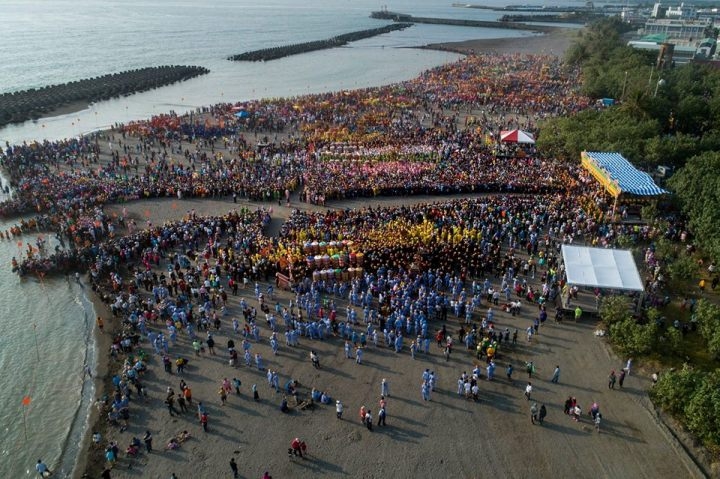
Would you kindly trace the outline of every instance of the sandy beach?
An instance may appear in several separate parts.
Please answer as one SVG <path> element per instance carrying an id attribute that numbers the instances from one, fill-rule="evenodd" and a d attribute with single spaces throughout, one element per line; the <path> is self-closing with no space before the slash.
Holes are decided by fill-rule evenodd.
<path id="1" fill-rule="evenodd" d="M 549 321 L 531 343 L 526 341 L 523 333 L 537 313 L 532 304 L 524 303 L 519 317 L 497 310 L 495 318 L 498 329 L 519 330 L 518 344 L 500 348 L 495 380 L 481 380 L 478 402 L 457 395 L 457 377 L 479 365 L 484 374 L 485 364 L 459 343 L 448 361 L 433 341 L 429 353 L 411 357 L 406 346 L 400 354 L 381 344 L 367 346 L 361 365 L 346 357 L 340 337 L 323 341 L 301 338 L 299 347 L 287 347 L 281 334 L 279 353 L 274 356 L 268 343 L 270 328 L 260 319 L 261 341 L 252 344 L 252 353 L 261 353 L 266 367 L 279 373 L 281 389 L 290 379 L 297 381 L 299 400 L 308 399 L 312 387 L 328 393 L 333 403 L 305 409 L 293 406 L 287 415 L 279 410 L 283 394 L 269 387 L 265 373 L 254 366 L 229 365 L 226 344 L 230 338 L 238 345 L 242 338 L 232 331 L 231 318 L 242 317 L 239 302 L 243 298 L 257 308 L 252 286 L 229 298 L 227 314 L 215 336 L 217 354 L 196 355 L 184 332 L 170 351 L 171 358 L 186 357 L 190 362 L 182 375 L 165 373 L 161 359 L 146 340 L 139 347 L 149 353 L 148 370 L 142 377 L 148 398 L 131 400 L 129 425 L 123 432 L 109 425 L 93 407 L 92 425 L 88 430 L 74 477 L 98 478 L 105 467 L 103 449 L 92 446 L 92 432 L 101 432 L 103 445 L 116 440 L 122 453 L 111 473 L 111 478 L 150 478 L 233 477 L 228 463 L 234 457 L 242 478 L 261 478 L 266 471 L 275 478 L 354 477 L 533 477 L 703 477 L 702 473 L 654 413 L 645 391 L 651 386 L 648 375 L 633 370 L 621 391 L 607 389 L 608 371 L 621 368 L 627 358 L 616 358 L 603 339 L 594 336 L 595 321 L 553 323 Z M 124 209 L 139 224 L 149 221 L 156 224 L 181 218 L 193 209 L 199 215 L 221 215 L 239 207 L 255 208 L 261 204 L 227 199 L 166 199 L 107 206 L 107 213 L 119 213 Z M 562 54 L 570 43 L 573 30 L 560 30 L 541 37 L 477 41 L 430 45 L 426 47 L 468 52 L 483 51 Z M 124 356 L 115 361 L 108 353 L 112 337 L 122 326 L 97 295 L 93 300 L 97 314 L 104 318 L 104 333 L 95 328 L 100 358 L 95 380 L 98 398 L 110 391 L 111 378 L 121 367 Z M 528 379 L 523 367 L 528 360 L 536 364 L 533 399 L 548 408 L 545 425 L 531 425 L 529 405 L 523 394 Z M 578 423 L 563 414 L 563 401 L 574 395 L 585 412 L 596 401 L 603 411 L 602 432 L 596 432 L 587 414 Z M 358 412 L 361 406 L 377 412 L 383 379 L 388 380 L 387 426 L 375 426 L 372 432 L 359 422 Z M 172 417 L 163 403 L 168 386 L 178 393 L 181 378 L 193 389 L 193 402 L 188 411 Z M 331 208 L 403 204 L 431 201 L 430 197 L 363 199 L 327 205 Z M 147 430 L 154 436 L 153 452 L 127 458 L 124 452 L 133 437 L 142 438 Z M 294 199 L 290 207 L 274 205 L 268 234 L 274 234 L 293 208 L 319 209 Z M 241 380 L 240 395 L 232 393 L 224 406 L 217 392 L 224 378 Z M 438 379 L 430 401 L 421 399 L 422 372 L 431 369 Z M 308 444 L 308 458 L 288 457 L 287 450 L 294 437 L 299 437 Z M 456 338 L 462 321 L 451 314 L 447 322 L 431 321 L 431 329 L 445 327 Z M 198 400 L 204 402 L 209 416 L 208 431 L 204 433 L 195 411 Z M 176 450 L 166 450 L 166 443 L 184 430 L 192 435 Z M 345 320 L 346 298 L 335 298 L 339 319 Z M 292 296 L 288 291 L 277 291 L 275 300 L 285 307 Z M 337 398 L 344 404 L 343 420 L 337 420 L 334 403 Z M 319 355 L 321 367 L 315 370 L 308 357 L 312 349 Z M 559 384 L 549 382 L 556 364 L 562 369 Z M 514 382 L 504 378 L 507 364 L 515 365 Z M 488 306 L 485 302 L 473 320 L 478 323 Z M 251 385 L 256 384 L 260 400 L 252 400 Z M 591 295 L 581 296 L 581 304 L 593 303 Z M 167 262 L 162 262 L 156 271 L 166 270 Z M 263 293 L 268 283 L 259 284 Z"/>
<path id="2" fill-rule="evenodd" d="M 567 28 L 557 28 L 549 33 L 531 37 L 492 39 L 481 39 L 456 42 L 429 44 L 425 48 L 442 50 L 465 54 L 497 53 L 502 54 L 511 53 L 534 54 L 546 54 L 562 56 L 570 45 L 579 30 Z"/>
<path id="3" fill-rule="evenodd" d="M 164 373 L 159 357 L 152 355 L 144 379 L 150 398 L 132 402 L 130 426 L 123 434 L 100 423 L 94 427 L 107 440 L 116 440 L 123 451 L 133 436 L 141 437 L 147 429 L 154 435 L 154 452 L 134 458 L 121 457 L 112 472 L 112 478 L 167 478 L 174 472 L 177 477 L 230 477 L 229 459 L 235 457 L 243 477 L 258 478 L 267 470 L 275 477 L 385 477 L 391 470 L 396 477 L 436 477 L 451 474 L 462 477 L 483 477 L 489 469 L 497 477 L 555 476 L 698 477 L 703 476 L 654 415 L 645 392 L 651 383 L 646 375 L 630 375 L 623 390 L 607 390 L 607 371 L 620 368 L 624 360 L 613 355 L 602 339 L 595 338 L 593 321 L 547 324 L 529 345 L 522 335 L 535 313 L 527 303 L 517 318 L 501 311 L 495 315 L 498 328 L 520 329 L 519 345 L 501 349 L 496 380 L 481 382 L 480 402 L 469 401 L 456 394 L 458 376 L 480 364 L 472 353 L 459 346 L 447 362 L 434 343 L 428 355 L 420 354 L 413 360 L 407 350 L 397 355 L 391 348 L 368 346 L 361 365 L 344 357 L 343 342 L 338 337 L 325 341 L 301 339 L 299 348 L 282 346 L 275 357 L 268 344 L 269 328 L 262 322 L 262 340 L 251 349 L 262 354 L 266 367 L 279 372 L 281 388 L 290 378 L 298 381 L 300 398 L 307 398 L 313 386 L 344 402 L 344 420 L 336 419 L 334 405 L 317 405 L 314 409 L 281 413 L 279 409 L 282 394 L 269 387 L 264 373 L 246 365 L 230 367 L 225 342 L 231 338 L 240 343 L 230 325 L 230 318 L 239 314 L 238 305 L 241 296 L 257 307 L 251 287 L 230 299 L 229 315 L 215 335 L 217 355 L 195 356 L 186 337 L 181 335 L 177 346 L 171 349 L 171 357 L 187 357 L 191 362 L 182 376 Z M 191 207 L 199 213 L 220 214 L 236 206 L 231 201 L 167 201 L 153 202 L 151 219 L 178 217 Z M 601 404 L 604 416 L 602 432 L 598 434 L 587 417 L 577 424 L 562 413 L 562 403 L 568 395 L 576 396 L 585 410 L 594 400 Z M 360 405 L 376 411 L 383 377 L 390 383 L 387 426 L 368 431 L 357 419 Z M 538 377 L 532 379 L 535 399 L 549 409 L 544 426 L 531 425 L 528 404 L 523 395 L 527 377 L 522 368 L 526 361 L 535 361 Z M 171 418 L 163 403 L 167 386 L 177 390 L 181 378 L 193 389 L 193 404 L 189 412 Z M 420 399 L 421 374 L 427 367 L 437 374 L 437 387 L 428 403 Z M 224 377 L 241 379 L 241 395 L 232 394 L 222 407 L 217 392 Z M 296 435 L 308 443 L 309 459 L 287 458 L 287 447 Z M 88 477 L 98 477 L 104 463 L 101 451 L 89 448 Z M 202 432 L 194 406 L 198 400 L 206 404 L 210 418 L 208 433 Z M 175 451 L 164 450 L 167 441 L 185 429 L 193 436 Z M 141 202 L 125 205 L 132 217 L 143 218 L 147 204 Z M 105 313 L 106 334 L 100 335 L 101 355 L 115 322 Z M 315 370 L 308 359 L 311 348 L 319 354 L 322 369 Z M 514 384 L 505 379 L 503 370 L 511 362 L 516 368 Z M 447 329 L 456 336 L 462 320 L 450 317 Z M 559 384 L 549 382 L 554 367 L 560 364 L 562 372 Z M 290 211 L 286 207 L 275 208 L 274 216 L 278 221 Z M 280 291 L 276 299 L 286 306 L 291 295 Z M 258 387 L 260 401 L 255 403 L 250 392 L 253 383 Z M 107 371 L 117 370 L 121 362 L 111 362 Z M 339 311 L 344 311 L 345 300 L 336 299 Z M 413 203 L 430 198 L 412 198 Z M 152 351 L 147 343 L 141 348 Z"/>

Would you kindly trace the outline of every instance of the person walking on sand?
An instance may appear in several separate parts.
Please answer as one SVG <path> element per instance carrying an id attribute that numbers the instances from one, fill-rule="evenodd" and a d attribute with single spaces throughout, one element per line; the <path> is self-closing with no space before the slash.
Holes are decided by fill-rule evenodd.
<path id="1" fill-rule="evenodd" d="M 385 378 L 383 378 L 381 382 L 381 396 L 389 397 L 389 384 Z"/>
<path id="2" fill-rule="evenodd" d="M 558 384 L 560 373 L 560 368 L 557 364 L 552 377 L 550 382 Z"/>
<path id="3" fill-rule="evenodd" d="M 541 405 L 539 413 L 538 418 L 540 425 L 542 425 L 547 414 L 547 410 L 545 404 Z"/>
<path id="4" fill-rule="evenodd" d="M 317 369 L 321 369 L 320 368 L 319 358 L 317 354 L 314 350 L 310 350 L 310 357 L 313 367 Z"/>
<path id="5" fill-rule="evenodd" d="M 236 479 L 240 476 L 239 475 L 238 466 L 235 460 L 235 458 L 231 458 L 229 465 L 230 465 L 231 471 L 233 474 L 233 478 Z"/>
<path id="6" fill-rule="evenodd" d="M 623 388 L 624 381 L 626 376 L 626 370 L 624 369 L 620 371 L 619 378 L 619 384 L 620 388 Z"/>
<path id="7" fill-rule="evenodd" d="M 372 431 L 373 427 L 373 419 L 372 417 L 371 410 L 367 410 L 365 418 L 365 422 L 364 420 L 366 426 L 369 431 Z"/>
<path id="8" fill-rule="evenodd" d="M 40 459 L 38 459 L 36 466 L 36 471 L 37 471 L 40 478 L 50 477 L 51 473 L 51 472 L 47 465 Z"/>
<path id="9" fill-rule="evenodd" d="M 340 400 L 336 400 L 336 411 L 337 419 L 342 419 L 343 410 L 343 406 Z"/>
<path id="10" fill-rule="evenodd" d="M 626 363 L 625 370 L 626 374 L 629 376 L 631 371 L 632 359 L 633 358 L 629 358 Z"/>
<path id="11" fill-rule="evenodd" d="M 528 379 L 531 379 L 533 374 L 534 374 L 536 369 L 534 365 L 533 361 L 528 361 L 530 362 L 526 363 L 526 371 L 528 375 Z"/>
<path id="12" fill-rule="evenodd" d="M 531 382 L 528 382 L 526 387 L 524 395 L 525 393 L 526 400 L 530 400 L 533 388 Z"/>
<path id="13" fill-rule="evenodd" d="M 304 441 L 302 441 L 298 438 L 296 436 L 291 443 L 291 446 L 292 454 L 299 457 L 303 458 L 303 453 L 306 449 L 307 447 Z"/>
<path id="14" fill-rule="evenodd" d="M 506 369 L 506 376 L 509 382 L 512 383 L 513 383 L 512 375 L 514 370 L 512 363 L 511 365 L 510 363 Z"/>
<path id="15" fill-rule="evenodd" d="M 612 369 L 608 379 L 608 388 L 610 389 L 614 389 L 617 377 L 614 369 Z"/>
<path id="16" fill-rule="evenodd" d="M 234 377 L 232 380 L 232 384 L 236 394 L 237 395 L 239 396 L 241 394 L 240 392 L 240 388 L 242 383 L 240 379 Z"/>
<path id="17" fill-rule="evenodd" d="M 165 401 L 165 403 L 167 406 L 170 416 L 172 416 L 179 415 L 179 411 L 176 410 L 174 406 L 175 398 L 174 400 L 174 395 L 168 395 L 168 396 Z"/>
<path id="18" fill-rule="evenodd" d="M 531 423 L 534 424 L 538 421 L 539 421 L 538 416 L 538 406 L 536 402 L 532 402 L 531 405 L 530 409 L 531 415 Z"/>

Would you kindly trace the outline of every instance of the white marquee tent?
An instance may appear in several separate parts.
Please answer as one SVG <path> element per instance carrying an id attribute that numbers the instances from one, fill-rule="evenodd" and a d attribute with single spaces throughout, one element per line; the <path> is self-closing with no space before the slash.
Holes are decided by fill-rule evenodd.
<path id="1" fill-rule="evenodd" d="M 562 253 L 567 283 L 571 285 L 630 291 L 644 291 L 644 286 L 630 250 L 609 249 L 562 245 Z"/>

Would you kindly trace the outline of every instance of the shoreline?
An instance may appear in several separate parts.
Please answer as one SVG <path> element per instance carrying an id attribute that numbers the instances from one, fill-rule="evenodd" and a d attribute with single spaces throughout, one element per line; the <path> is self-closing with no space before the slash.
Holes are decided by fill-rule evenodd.
<path id="1" fill-rule="evenodd" d="M 92 379 L 93 389 L 86 420 L 86 429 L 83 433 L 78 447 L 77 457 L 74 462 L 74 467 L 69 477 L 73 479 L 80 479 L 86 476 L 86 472 L 92 440 L 93 431 L 103 422 L 98 410 L 94 405 L 96 399 L 108 393 L 109 389 L 108 384 L 111 361 L 110 355 L 106 354 L 112 343 L 111 339 L 118 331 L 118 324 L 109 320 L 112 316 L 110 309 L 95 291 L 90 290 L 84 294 L 91 305 L 96 317 L 108 318 L 105 322 L 105 332 L 101 333 L 96 323 L 95 317 L 90 318 L 95 357 L 95 366 Z"/>
<path id="2" fill-rule="evenodd" d="M 580 30 L 571 28 L 558 27 L 548 33 L 532 36 L 486 39 L 479 39 L 456 42 L 441 42 L 418 47 L 424 49 L 444 51 L 466 55 L 488 53 L 511 54 L 548 54 L 562 57 L 565 53 Z"/>

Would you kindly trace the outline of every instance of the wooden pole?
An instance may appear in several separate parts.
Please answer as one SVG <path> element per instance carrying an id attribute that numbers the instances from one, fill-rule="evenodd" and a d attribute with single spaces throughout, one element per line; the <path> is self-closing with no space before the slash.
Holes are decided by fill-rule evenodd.
<path id="1" fill-rule="evenodd" d="M 24 409 L 23 418 L 24 432 L 25 440 L 27 443 L 28 439 L 27 433 L 26 418 L 27 412 L 27 408 L 25 405 Z"/>

